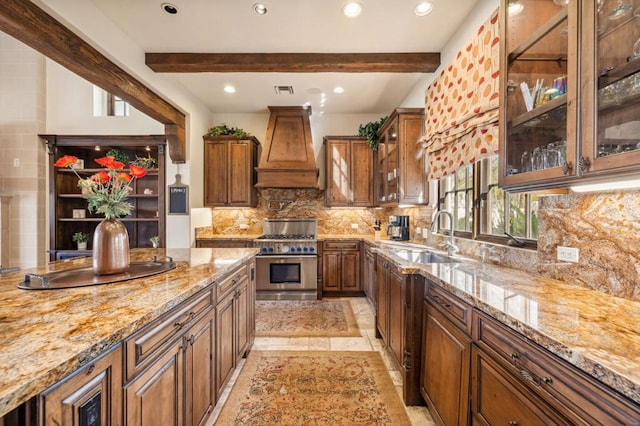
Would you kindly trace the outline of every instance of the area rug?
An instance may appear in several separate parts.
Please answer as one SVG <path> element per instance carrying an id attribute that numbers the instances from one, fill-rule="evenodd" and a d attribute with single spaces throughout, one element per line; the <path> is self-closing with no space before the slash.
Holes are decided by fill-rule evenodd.
<path id="1" fill-rule="evenodd" d="M 248 357 L 215 424 L 222 425 L 411 425 L 406 411 L 379 352 L 323 351 L 252 351 Z"/>
<path id="2" fill-rule="evenodd" d="M 276 301 L 262 301 L 256 301 L 256 336 L 289 337 L 349 337 L 361 335 L 350 303 L 344 300 L 333 300 L 291 301 L 280 300 Z"/>

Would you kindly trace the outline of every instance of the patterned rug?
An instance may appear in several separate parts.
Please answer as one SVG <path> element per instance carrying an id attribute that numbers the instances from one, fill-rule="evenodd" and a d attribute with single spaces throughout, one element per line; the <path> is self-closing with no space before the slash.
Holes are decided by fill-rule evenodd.
<path id="1" fill-rule="evenodd" d="M 256 304 L 256 336 L 287 337 L 348 337 L 361 335 L 353 311 L 349 302 L 344 300 L 333 301 L 329 300 L 297 301 L 270 301 L 258 300 Z"/>
<path id="2" fill-rule="evenodd" d="M 410 421 L 379 352 L 321 351 L 252 351 L 248 357 L 215 424 L 222 425 L 411 425 Z"/>

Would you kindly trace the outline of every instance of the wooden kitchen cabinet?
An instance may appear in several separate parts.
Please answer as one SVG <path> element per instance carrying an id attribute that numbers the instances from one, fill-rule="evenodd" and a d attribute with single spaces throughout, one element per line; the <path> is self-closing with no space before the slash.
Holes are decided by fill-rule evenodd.
<path id="1" fill-rule="evenodd" d="M 375 251 L 373 250 L 374 246 L 369 243 L 365 243 L 365 251 L 363 274 L 363 286 L 365 294 L 372 307 L 376 308 L 376 297 L 377 293 L 376 280 L 376 262 L 377 256 Z"/>
<path id="2" fill-rule="evenodd" d="M 121 391 L 123 378 L 122 371 L 122 349 L 120 345 L 114 348 L 39 395 L 38 402 L 40 425 L 44 426 L 65 425 L 115 426 L 124 424 L 122 414 L 123 404 Z"/>
<path id="3" fill-rule="evenodd" d="M 215 328 L 214 293 L 210 286 L 179 305 L 125 340 L 125 375 L 127 382 L 124 388 L 126 425 L 141 425 L 170 424 L 177 425 L 197 425 L 206 420 L 216 402 L 215 371 Z"/>
<path id="4" fill-rule="evenodd" d="M 93 160 L 103 157 L 112 149 L 118 149 L 127 155 L 130 162 L 139 157 L 145 158 L 149 156 L 156 160 L 155 166 L 147 170 L 147 175 L 134 181 L 132 185 L 133 191 L 128 198 L 133 207 L 131 214 L 120 219 L 127 228 L 130 248 L 151 247 L 150 237 L 160 236 L 160 246 L 164 246 L 165 232 L 165 153 L 166 136 L 162 135 L 140 136 L 123 136 L 119 135 L 105 136 L 65 135 L 40 135 L 47 143 L 49 158 L 49 219 L 50 223 L 49 252 L 51 261 L 78 256 L 91 256 L 91 248 L 93 233 L 97 225 L 104 219 L 104 215 L 88 213 L 88 201 L 82 196 L 77 177 L 72 169 L 52 166 L 58 159 L 65 155 L 72 155 L 83 161 L 83 167 L 74 170 L 84 179 L 104 170 Z M 83 232 L 89 234 L 88 250 L 79 251 L 71 236 L 76 232 Z"/>
<path id="5" fill-rule="evenodd" d="M 233 238 L 217 238 L 213 239 L 196 239 L 196 248 L 242 248 L 253 247 L 253 240 L 249 239 Z"/>
<path id="6" fill-rule="evenodd" d="M 474 344 L 479 350 L 474 353 L 472 406 L 473 418 L 483 424 L 496 424 L 492 421 L 497 415 L 491 407 L 491 399 L 499 382 L 505 397 L 525 406 L 521 409 L 526 409 L 540 418 L 544 415 L 554 419 L 553 424 L 582 424 L 589 425 L 636 424 L 640 418 L 640 406 L 634 403 L 558 357 L 544 349 L 480 311 L 474 310 L 473 315 L 473 334 Z M 521 424 L 519 420 L 527 418 L 511 419 Z"/>
<path id="7" fill-rule="evenodd" d="M 403 378 L 403 399 L 406 405 L 423 405 L 424 403 L 420 394 L 419 383 L 421 366 L 422 340 L 422 314 L 421 303 L 424 293 L 424 278 L 418 275 L 403 275 L 397 267 L 383 257 L 379 255 L 376 264 L 376 283 L 377 287 L 376 310 L 376 337 L 381 338 L 385 347 L 387 347 Z"/>
<path id="8" fill-rule="evenodd" d="M 361 272 L 361 245 L 360 241 L 337 240 L 327 240 L 323 242 L 322 255 L 322 270 L 323 296 L 330 295 L 355 295 L 362 293 Z"/>
<path id="9" fill-rule="evenodd" d="M 420 155 L 421 147 L 417 142 L 424 133 L 424 108 L 397 108 L 391 114 L 378 132 L 379 139 L 378 144 L 376 168 L 377 195 L 377 205 L 412 204 L 414 205 L 428 203 L 428 185 L 425 170 L 425 157 Z"/>
<path id="10" fill-rule="evenodd" d="M 596 181 L 617 176 L 628 177 L 640 169 L 640 148 L 637 135 L 637 118 L 640 113 L 640 58 L 630 59 L 633 43 L 640 38 L 640 24 L 631 4 L 616 20 L 612 18 L 619 5 L 617 1 L 570 1 L 564 7 L 550 1 L 525 1 L 523 12 L 509 16 L 508 1 L 502 0 L 500 9 L 501 33 L 500 76 L 500 186 L 513 191 L 552 188 Z M 542 87 L 528 106 L 521 85 L 533 88 L 537 82 Z"/>
<path id="11" fill-rule="evenodd" d="M 326 158 L 326 180 L 325 203 L 328 207 L 369 207 L 375 205 L 374 194 L 374 152 L 368 145 L 365 137 L 347 136 L 328 136 L 324 138 Z"/>
<path id="12" fill-rule="evenodd" d="M 435 421 L 440 425 L 467 425 L 469 420 L 469 399 L 471 348 L 470 328 L 471 324 L 471 307 L 434 283 L 428 282 L 423 305 L 423 319 L 422 360 L 420 390 Z"/>
<path id="13" fill-rule="evenodd" d="M 243 266 L 233 271 L 228 277 L 217 283 L 218 301 L 216 308 L 216 373 L 217 399 L 221 395 L 229 381 L 239 361 L 249 350 L 248 346 L 250 342 L 250 333 L 248 329 L 250 320 L 248 319 L 250 298 L 248 294 L 249 279 L 247 265 Z"/>
<path id="14" fill-rule="evenodd" d="M 259 142 L 255 137 L 213 136 L 204 136 L 204 206 L 211 207 L 222 207 L 226 206 L 239 207 L 257 207 L 257 192 L 254 186 L 257 178 L 255 168 L 258 164 L 258 152 Z"/>

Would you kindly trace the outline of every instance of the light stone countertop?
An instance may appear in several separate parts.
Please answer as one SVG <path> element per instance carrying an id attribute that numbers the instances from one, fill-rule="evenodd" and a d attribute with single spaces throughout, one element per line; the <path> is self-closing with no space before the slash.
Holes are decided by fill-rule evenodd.
<path id="1" fill-rule="evenodd" d="M 234 269 L 258 253 L 256 248 L 237 248 L 219 249 L 197 248 L 193 249 L 134 249 L 131 253 L 131 261 L 147 261 L 157 254 L 160 260 L 164 255 L 171 256 L 177 264 L 177 268 L 162 274 L 116 283 L 68 289 L 44 290 L 20 290 L 16 285 L 23 280 L 26 272 L 43 274 L 49 272 L 91 266 L 91 258 L 79 258 L 51 263 L 47 267 L 0 274 L 0 417 L 121 342 L 130 335 L 213 282 L 228 275 Z"/>
<path id="2" fill-rule="evenodd" d="M 467 258 L 458 263 L 421 264 L 409 262 L 395 255 L 388 245 L 379 244 L 376 251 L 400 267 L 403 273 L 417 273 L 432 281 L 553 353 L 637 403 L 640 404 L 640 303 L 616 297 L 597 291 L 532 274 L 481 262 Z"/>

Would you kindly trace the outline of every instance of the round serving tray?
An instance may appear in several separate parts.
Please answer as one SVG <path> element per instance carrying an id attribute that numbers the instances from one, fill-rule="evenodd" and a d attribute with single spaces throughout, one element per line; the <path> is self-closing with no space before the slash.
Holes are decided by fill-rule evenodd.
<path id="1" fill-rule="evenodd" d="M 48 273 L 46 274 L 25 274 L 25 278 L 23 282 L 18 283 L 18 288 L 30 290 L 44 290 L 70 288 L 106 284 L 140 278 L 158 274 L 166 272 L 177 267 L 172 258 L 167 257 L 168 260 L 160 262 L 154 257 L 153 261 L 145 262 L 131 262 L 129 270 L 123 273 L 110 275 L 94 275 L 92 267 L 86 267 Z"/>

